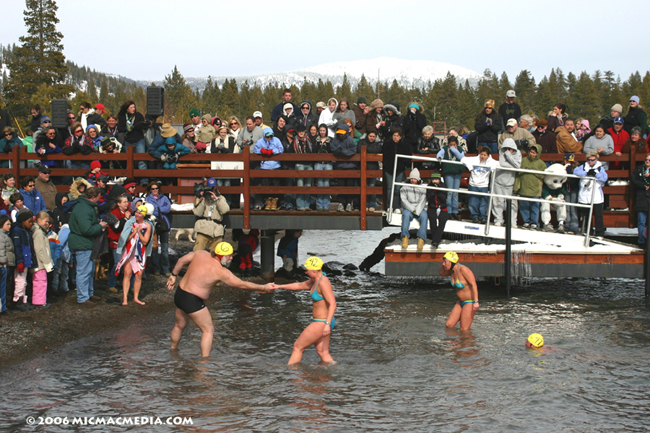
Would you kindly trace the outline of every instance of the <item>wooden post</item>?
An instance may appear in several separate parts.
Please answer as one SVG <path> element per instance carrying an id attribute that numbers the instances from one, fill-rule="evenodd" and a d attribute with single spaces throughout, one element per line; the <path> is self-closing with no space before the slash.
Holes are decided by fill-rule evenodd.
<path id="1" fill-rule="evenodd" d="M 275 238 L 276 230 L 262 230 L 260 239 L 261 257 L 261 277 L 268 281 L 273 281 L 274 277 L 275 249 Z"/>
<path id="2" fill-rule="evenodd" d="M 512 199 L 508 198 L 506 201 L 506 215 L 505 220 L 506 228 L 505 226 L 506 236 L 506 245 L 504 261 L 505 273 L 506 295 L 509 299 L 510 295 L 511 283 L 511 246 L 512 240 L 511 236 L 512 224 Z"/>
<path id="3" fill-rule="evenodd" d="M 12 157 L 13 173 L 15 177 L 15 180 L 17 188 L 20 189 L 20 164 L 21 162 L 20 157 L 23 150 L 23 146 L 15 146 L 12 150 Z"/>
<path id="4" fill-rule="evenodd" d="M 127 177 L 132 178 L 134 178 L 134 167 L 136 163 L 134 160 L 134 146 L 128 146 L 126 151 L 127 155 L 126 166 L 126 173 Z"/>
<path id="5" fill-rule="evenodd" d="M 367 226 L 367 215 L 366 211 L 367 205 L 367 197 L 366 193 L 367 185 L 367 150 L 366 146 L 361 146 L 361 160 L 360 173 L 361 177 L 360 184 L 360 230 L 366 230 Z"/>
<path id="6" fill-rule="evenodd" d="M 243 217 L 243 227 L 246 229 L 250 229 L 250 202 L 251 204 L 250 187 L 251 182 L 250 173 L 250 146 L 244 146 L 244 159 L 243 157 L 244 164 L 243 189 L 244 202 Z"/>

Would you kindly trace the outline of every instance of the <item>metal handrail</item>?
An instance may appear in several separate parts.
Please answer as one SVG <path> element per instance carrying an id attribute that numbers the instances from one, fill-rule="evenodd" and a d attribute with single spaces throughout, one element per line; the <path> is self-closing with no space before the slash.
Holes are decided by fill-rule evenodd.
<path id="1" fill-rule="evenodd" d="M 544 173 L 544 171 L 540 171 L 524 169 L 518 169 L 506 167 L 494 167 L 491 174 L 490 191 L 485 193 L 463 189 L 452 189 L 440 187 L 434 187 L 427 185 L 416 185 L 408 183 L 394 181 L 397 171 L 397 162 L 399 158 L 432 161 L 431 158 L 397 154 L 393 172 L 393 187 L 390 192 L 391 196 L 390 203 L 387 214 L 387 221 L 391 223 L 393 212 L 393 204 L 395 185 L 416 187 L 420 188 L 453 192 L 481 196 L 485 196 L 489 197 L 488 214 L 485 231 L 485 235 L 489 234 L 491 206 L 493 197 L 507 199 L 514 199 L 518 201 L 526 201 L 558 205 L 558 202 L 539 198 L 540 199 L 520 196 L 496 194 L 493 193 L 494 179 L 497 170 L 511 171 L 534 174 Z M 563 177 L 583 179 L 587 178 L 592 184 L 592 195 L 590 204 L 582 204 L 578 203 L 562 202 L 562 205 L 585 208 L 589 208 L 589 215 L 585 240 L 585 247 L 589 247 L 590 237 L 591 221 L 593 213 L 593 207 L 596 189 L 594 183 L 598 180 L 593 177 L 582 177 L 574 175 L 558 173 L 559 174 L 552 174 Z M 453 164 L 466 165 L 459 161 L 449 161 L 445 160 L 444 162 Z M 442 160 L 434 159 L 441 162 Z"/>

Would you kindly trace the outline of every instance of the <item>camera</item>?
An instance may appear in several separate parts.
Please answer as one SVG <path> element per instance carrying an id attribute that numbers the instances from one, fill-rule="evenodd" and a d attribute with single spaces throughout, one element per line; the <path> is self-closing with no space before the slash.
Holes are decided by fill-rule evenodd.
<path id="1" fill-rule="evenodd" d="M 212 178 L 204 178 L 202 182 L 196 183 L 194 185 L 194 192 L 196 197 L 199 198 L 204 197 L 205 192 L 208 192 L 208 198 L 211 191 L 217 196 L 221 195 L 217 188 L 216 183 L 216 179 Z"/>

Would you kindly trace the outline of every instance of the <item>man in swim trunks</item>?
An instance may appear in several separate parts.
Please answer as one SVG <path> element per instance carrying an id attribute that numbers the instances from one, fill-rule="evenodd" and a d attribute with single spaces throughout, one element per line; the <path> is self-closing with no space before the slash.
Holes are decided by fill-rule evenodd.
<path id="1" fill-rule="evenodd" d="M 175 325 L 171 333 L 171 350 L 177 349 L 184 329 L 191 319 L 203 331 L 200 345 L 202 357 L 208 357 L 211 351 L 214 329 L 211 316 L 204 303 L 208 298 L 212 289 L 219 281 L 231 287 L 247 290 L 255 290 L 265 294 L 277 287 L 272 283 L 261 285 L 243 281 L 233 275 L 227 268 L 232 259 L 233 248 L 228 242 L 220 242 L 213 252 L 201 251 L 194 251 L 180 258 L 176 264 L 167 283 L 167 287 L 170 291 L 174 288 L 178 275 L 185 265 L 189 265 L 185 274 L 180 282 L 174 298 L 174 302 L 176 306 L 175 317 Z"/>
<path id="2" fill-rule="evenodd" d="M 443 261 L 440 270 L 440 276 L 451 276 L 451 285 L 455 288 L 458 299 L 452 310 L 446 323 L 446 327 L 451 328 L 455 327 L 458 322 L 460 322 L 460 330 L 470 330 L 474 315 L 479 307 L 477 284 L 473 272 L 467 267 L 458 263 L 458 256 L 454 251 L 449 251 L 443 257 Z"/>

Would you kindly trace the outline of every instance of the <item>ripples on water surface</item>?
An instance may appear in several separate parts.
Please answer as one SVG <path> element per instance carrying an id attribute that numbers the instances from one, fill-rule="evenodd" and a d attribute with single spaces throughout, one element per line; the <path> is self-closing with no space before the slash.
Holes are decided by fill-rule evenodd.
<path id="1" fill-rule="evenodd" d="M 510 300 L 486 281 L 479 281 L 481 307 L 469 334 L 443 327 L 455 296 L 448 282 L 385 278 L 379 274 L 334 279 L 338 306 L 331 352 L 338 365 L 322 367 L 314 349 L 309 348 L 300 367 L 291 370 L 286 365 L 294 341 L 310 320 L 311 303 L 306 292 L 279 292 L 264 296 L 231 290 L 209 307 L 215 318 L 216 333 L 211 360 L 199 361 L 199 330 L 192 326 L 186 330 L 179 355 L 172 355 L 168 349 L 173 312 L 126 329 L 70 344 L 63 349 L 0 372 L 0 431 L 125 431 L 123 427 L 26 427 L 26 416 L 191 416 L 195 425 L 187 431 L 514 431 L 565 431 L 588 432 L 613 431 L 647 431 L 650 395 L 649 338 L 650 318 L 641 280 L 536 280 L 514 290 Z M 300 242 L 300 253 L 316 253 L 326 260 L 359 263 L 376 245 L 383 234 L 370 232 L 346 234 L 345 242 L 339 232 L 306 232 Z M 523 346 L 528 333 L 542 332 L 548 346 L 544 351 L 528 350 Z M 131 427 L 130 431 L 152 431 L 153 427 Z M 383 272 L 383 263 L 372 270 Z"/>

